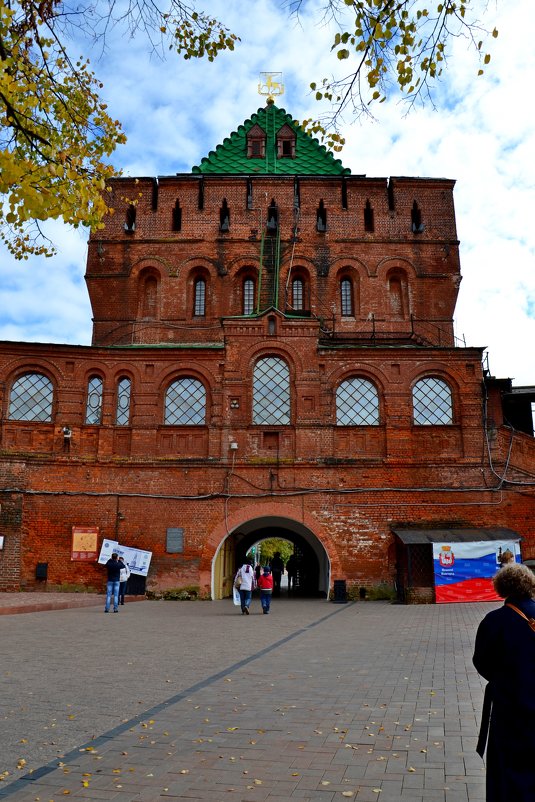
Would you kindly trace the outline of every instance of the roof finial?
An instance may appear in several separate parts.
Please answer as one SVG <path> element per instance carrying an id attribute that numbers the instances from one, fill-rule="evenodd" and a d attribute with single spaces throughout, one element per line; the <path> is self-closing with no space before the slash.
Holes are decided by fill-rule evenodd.
<path id="1" fill-rule="evenodd" d="M 267 104 L 270 105 L 274 104 L 274 97 L 284 94 L 284 85 L 282 82 L 282 72 L 262 72 L 260 75 L 260 81 L 258 85 L 258 93 L 261 95 L 267 95 Z"/>

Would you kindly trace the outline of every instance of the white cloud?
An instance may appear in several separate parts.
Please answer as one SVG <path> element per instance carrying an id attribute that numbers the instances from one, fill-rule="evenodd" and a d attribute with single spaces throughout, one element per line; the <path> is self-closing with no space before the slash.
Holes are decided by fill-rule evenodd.
<path id="1" fill-rule="evenodd" d="M 416 108 L 405 117 L 403 105 L 393 100 L 378 106 L 376 119 L 343 126 L 348 143 L 340 158 L 354 172 L 371 176 L 408 175 L 455 178 L 455 197 L 463 276 L 456 315 L 456 333 L 465 336 L 468 345 L 487 346 L 493 375 L 514 377 L 518 384 L 535 383 L 535 272 L 534 267 L 535 113 L 526 91 L 535 77 L 535 54 L 531 40 L 532 0 L 517 0 L 512 11 L 510 4 L 488 5 L 489 24 L 498 26 L 500 37 L 491 41 L 492 59 L 484 77 L 476 78 L 477 65 L 464 40 L 452 43 L 450 63 L 437 94 L 437 107 Z M 275 0 L 217 2 L 205 4 L 243 39 L 234 52 L 220 55 L 213 64 L 178 59 L 171 54 L 165 62 L 149 55 L 140 42 L 114 38 L 103 60 L 92 65 L 105 85 L 104 93 L 112 115 L 122 120 L 129 142 L 117 151 L 116 163 L 131 175 L 162 175 L 188 171 L 266 101 L 256 93 L 260 71 L 282 70 L 287 92 L 278 103 L 299 120 L 321 113 L 308 88 L 309 82 L 330 75 L 336 61 L 330 53 L 330 34 L 324 26 L 307 24 L 319 0 L 305 4 L 304 28 L 288 17 L 286 4 Z M 53 260 L 33 259 L 20 264 L 5 256 L 0 261 L 3 298 L 0 331 L 1 339 L 90 343 L 91 312 L 84 283 L 86 247 L 83 235 L 57 226 L 50 227 L 61 252 Z"/>

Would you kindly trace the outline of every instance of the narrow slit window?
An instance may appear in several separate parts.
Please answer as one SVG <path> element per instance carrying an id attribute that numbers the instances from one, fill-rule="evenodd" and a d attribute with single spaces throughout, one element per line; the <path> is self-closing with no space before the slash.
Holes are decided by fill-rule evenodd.
<path id="1" fill-rule="evenodd" d="M 294 311 L 302 311 L 304 308 L 304 284 L 303 279 L 299 278 L 295 278 L 292 283 L 292 307 Z"/>
<path id="2" fill-rule="evenodd" d="M 327 211 L 325 208 L 323 200 L 320 200 L 319 206 L 317 210 L 317 230 L 320 232 L 325 232 L 327 229 Z"/>
<path id="3" fill-rule="evenodd" d="M 353 308 L 353 298 L 352 283 L 349 278 L 342 278 L 340 285 L 341 315 L 344 316 L 353 316 L 354 311 Z"/>
<path id="4" fill-rule="evenodd" d="M 176 232 L 180 232 L 182 228 L 182 211 L 179 200 L 177 199 L 174 206 L 172 214 L 172 230 Z"/>
<path id="5" fill-rule="evenodd" d="M 365 232 L 372 233 L 374 232 L 374 211 L 368 198 L 364 210 L 364 228 Z"/>
<path id="6" fill-rule="evenodd" d="M 195 281 L 194 288 L 194 316 L 205 316 L 206 312 L 206 283 L 204 279 L 200 278 Z"/>
<path id="7" fill-rule="evenodd" d="M 243 315 L 250 315 L 254 313 L 254 293 L 255 287 L 254 280 L 250 278 L 246 278 L 243 284 Z"/>

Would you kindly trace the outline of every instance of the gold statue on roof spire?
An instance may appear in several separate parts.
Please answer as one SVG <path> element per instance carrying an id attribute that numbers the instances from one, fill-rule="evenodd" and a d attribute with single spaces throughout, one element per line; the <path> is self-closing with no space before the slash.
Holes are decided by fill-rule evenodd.
<path id="1" fill-rule="evenodd" d="M 261 95 L 267 96 L 267 103 L 274 103 L 274 97 L 284 94 L 284 85 L 282 82 L 282 72 L 262 72 L 260 75 L 260 80 L 258 86 L 258 93 Z"/>

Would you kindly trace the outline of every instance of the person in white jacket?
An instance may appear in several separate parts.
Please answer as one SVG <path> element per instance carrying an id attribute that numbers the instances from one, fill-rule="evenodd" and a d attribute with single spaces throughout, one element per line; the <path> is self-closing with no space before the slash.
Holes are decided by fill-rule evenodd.
<path id="1" fill-rule="evenodd" d="M 128 566 L 125 562 L 123 557 L 119 556 L 119 561 L 121 565 L 120 575 L 119 596 L 119 604 L 124 605 L 125 601 L 125 594 L 127 582 L 131 572 Z"/>
<path id="2" fill-rule="evenodd" d="M 249 609 L 253 590 L 256 586 L 255 573 L 253 568 L 251 562 L 247 561 L 238 570 L 235 577 L 234 584 L 239 589 L 242 615 L 249 615 Z"/>

